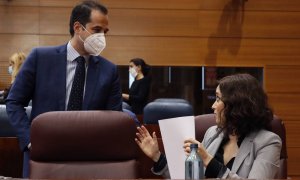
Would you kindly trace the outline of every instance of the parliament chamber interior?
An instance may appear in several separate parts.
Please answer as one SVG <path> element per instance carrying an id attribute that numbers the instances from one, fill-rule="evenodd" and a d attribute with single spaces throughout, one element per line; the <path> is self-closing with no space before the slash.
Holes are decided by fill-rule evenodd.
<path id="1" fill-rule="evenodd" d="M 117 68 L 122 92 L 128 92 L 132 82 L 128 68 L 130 60 L 134 58 L 143 58 L 151 68 L 151 84 L 148 102 L 142 114 L 137 114 L 138 123 L 146 126 L 152 134 L 154 130 L 158 136 L 159 148 L 164 149 L 159 127 L 157 120 L 182 116 L 195 116 L 196 136 L 201 141 L 205 130 L 216 123 L 211 121 L 213 111 L 211 107 L 216 100 L 215 91 L 219 80 L 226 76 L 239 73 L 247 73 L 256 78 L 268 96 L 268 101 L 275 115 L 272 122 L 273 131 L 282 138 L 282 149 L 280 155 L 280 171 L 276 179 L 300 178 L 300 132 L 300 94 L 300 50 L 300 0 L 294 0 L 151 0 L 96 0 L 108 8 L 109 30 L 106 35 L 106 47 L 100 55 L 112 62 Z M 92 114 L 67 114 L 51 113 L 41 118 L 46 124 L 32 124 L 33 141 L 40 145 L 32 151 L 30 165 L 30 179 L 66 179 L 103 177 L 100 179 L 135 179 L 139 178 L 152 179 L 160 179 L 164 178 L 151 173 L 152 161 L 142 153 L 134 141 L 136 130 L 134 121 L 123 114 L 92 111 Z M 14 52 L 23 52 L 27 55 L 36 47 L 61 45 L 68 43 L 71 37 L 69 33 L 69 21 L 72 8 L 82 1 L 78 0 L 0 0 L 0 92 L 11 85 L 11 76 L 8 72 L 9 58 Z M 23 154 L 19 146 L 19 142 L 9 122 L 4 102 L 0 107 L 0 177 L 22 178 Z M 59 130 L 54 123 L 69 130 L 71 116 L 75 122 L 79 116 L 90 123 L 76 124 L 68 131 L 52 134 Z M 75 136 L 79 141 L 73 141 L 69 133 L 77 132 Z M 76 150 L 73 149 L 80 140 L 83 144 Z M 25 108 L 29 116 L 33 105 Z M 103 144 L 111 144 L 109 148 L 103 148 Z M 89 126 L 89 131 L 81 128 L 82 126 Z M 45 125 L 46 129 L 42 131 L 37 130 Z M 101 121 L 94 120 L 96 116 L 100 116 Z M 110 172 L 114 168 L 119 169 L 118 172 Z M 127 145 L 126 138 L 132 139 Z M 111 162 L 124 159 L 116 164 Z M 75 173 L 83 170 L 85 174 Z"/>

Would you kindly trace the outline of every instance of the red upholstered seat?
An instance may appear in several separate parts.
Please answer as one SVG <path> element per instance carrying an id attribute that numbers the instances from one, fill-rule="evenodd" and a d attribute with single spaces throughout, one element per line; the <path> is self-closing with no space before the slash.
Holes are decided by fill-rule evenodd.
<path id="1" fill-rule="evenodd" d="M 30 166 L 30 178 L 39 179 L 93 179 L 103 179 L 107 178 L 112 179 L 125 179 L 139 178 L 138 155 L 138 147 L 134 140 L 136 131 L 136 127 L 134 122 L 126 113 L 111 111 L 62 111 L 60 112 L 51 112 L 42 114 L 35 118 L 32 124 L 31 133 L 31 140 L 32 146 Z"/>

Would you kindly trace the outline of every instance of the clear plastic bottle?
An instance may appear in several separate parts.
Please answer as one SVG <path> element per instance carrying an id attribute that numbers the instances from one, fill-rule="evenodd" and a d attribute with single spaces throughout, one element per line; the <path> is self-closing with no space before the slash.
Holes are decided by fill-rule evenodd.
<path id="1" fill-rule="evenodd" d="M 189 156 L 187 158 L 185 162 L 185 179 L 187 180 L 191 180 L 204 179 L 204 171 L 203 162 L 201 158 L 198 154 L 197 152 L 198 148 L 198 144 L 190 144 L 191 152 Z"/>

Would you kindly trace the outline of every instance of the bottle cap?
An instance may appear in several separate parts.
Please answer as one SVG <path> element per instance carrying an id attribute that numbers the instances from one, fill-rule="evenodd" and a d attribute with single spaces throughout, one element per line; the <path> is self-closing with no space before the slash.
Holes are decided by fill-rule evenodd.
<path id="1" fill-rule="evenodd" d="M 190 148 L 192 149 L 193 148 L 198 148 L 198 144 L 190 144 Z"/>

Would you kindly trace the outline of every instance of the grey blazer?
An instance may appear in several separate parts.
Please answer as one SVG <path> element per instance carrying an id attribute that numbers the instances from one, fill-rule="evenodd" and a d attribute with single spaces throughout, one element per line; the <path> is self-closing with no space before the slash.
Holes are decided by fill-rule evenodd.
<path id="1" fill-rule="evenodd" d="M 244 178 L 253 179 L 270 179 L 274 178 L 279 169 L 280 163 L 280 155 L 282 143 L 279 136 L 269 131 L 265 130 L 260 130 L 260 131 L 252 133 L 245 137 L 242 143 L 239 148 L 239 151 L 235 159 L 231 170 L 227 169 L 223 171 L 218 174 L 218 178 L 229 179 L 233 178 L 234 179 Z M 217 126 L 211 126 L 206 132 L 202 144 L 206 148 L 208 153 L 214 157 L 223 139 L 224 133 L 217 130 Z M 152 170 L 153 174 L 162 175 L 169 178 L 169 172 L 167 166 L 160 172 L 153 172 L 153 168 Z"/>
<path id="2" fill-rule="evenodd" d="M 270 179 L 274 178 L 279 169 L 280 163 L 280 155 L 282 143 L 279 136 L 269 131 L 265 130 L 260 130 L 260 131 L 249 134 L 243 141 L 239 148 L 239 151 L 235 159 L 231 170 L 227 169 L 225 172 L 221 172 L 218 176 L 220 178 L 237 178 L 260 179 Z M 206 131 L 204 138 L 202 143 L 209 153 L 214 157 L 223 139 L 223 133 L 217 131 L 217 126 L 213 126 Z"/>

